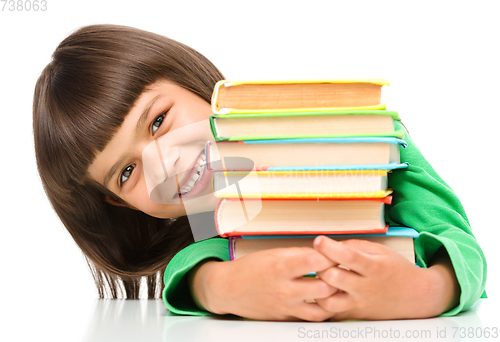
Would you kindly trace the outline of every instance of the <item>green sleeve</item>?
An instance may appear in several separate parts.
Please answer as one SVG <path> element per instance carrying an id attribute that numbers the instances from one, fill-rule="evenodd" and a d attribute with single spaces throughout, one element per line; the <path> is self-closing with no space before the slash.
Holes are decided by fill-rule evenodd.
<path id="1" fill-rule="evenodd" d="M 411 227 L 419 231 L 420 235 L 415 242 L 415 247 L 417 262 L 420 266 L 427 267 L 434 254 L 442 247 L 446 250 L 450 258 L 461 289 L 460 301 L 458 306 L 443 314 L 447 316 L 454 315 L 469 308 L 479 297 L 485 297 L 486 267 L 486 262 L 484 254 L 472 233 L 470 225 L 462 205 L 454 192 L 439 176 L 414 144 L 407 134 L 405 138 L 408 144 L 408 148 L 401 148 L 401 162 L 409 162 L 408 169 L 394 170 L 389 177 L 389 186 L 394 189 L 393 201 L 386 212 L 386 218 L 390 225 L 401 225 Z"/>
<path id="2" fill-rule="evenodd" d="M 200 310 L 195 304 L 192 298 L 187 281 L 187 273 L 197 264 L 201 261 L 210 258 L 215 258 L 224 261 L 229 261 L 229 247 L 227 239 L 217 238 L 213 238 L 194 243 L 185 248 L 175 255 L 166 268 L 164 276 L 164 282 L 165 286 L 162 295 L 163 300 L 168 309 L 173 313 L 183 315 L 212 315 L 207 311 Z"/>

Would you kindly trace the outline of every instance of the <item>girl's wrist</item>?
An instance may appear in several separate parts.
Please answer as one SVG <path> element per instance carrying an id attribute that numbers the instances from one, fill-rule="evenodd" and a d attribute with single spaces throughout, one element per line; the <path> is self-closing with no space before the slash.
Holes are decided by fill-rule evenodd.
<path id="1" fill-rule="evenodd" d="M 435 259 L 433 265 L 427 269 L 431 273 L 432 287 L 434 290 L 434 294 L 435 312 L 437 316 L 456 307 L 459 303 L 460 294 L 461 290 L 452 265 L 447 253 Z"/>
<path id="2" fill-rule="evenodd" d="M 219 298 L 222 297 L 218 294 L 224 292 L 221 288 L 221 282 L 225 278 L 219 273 L 223 270 L 226 263 L 216 259 L 207 259 L 195 266 L 188 274 L 188 281 L 192 297 L 196 305 L 201 309 L 217 314 L 225 314 L 221 307 Z"/>
<path id="3" fill-rule="evenodd" d="M 425 316 L 430 317 L 437 316 L 449 310 L 458 305 L 460 296 L 460 287 L 457 279 L 450 259 L 446 251 L 442 249 L 435 254 L 427 269 L 421 269 L 424 275 L 421 285 L 422 294 L 422 298 L 425 298 L 425 302 L 420 304 L 420 308 L 427 311 Z"/>

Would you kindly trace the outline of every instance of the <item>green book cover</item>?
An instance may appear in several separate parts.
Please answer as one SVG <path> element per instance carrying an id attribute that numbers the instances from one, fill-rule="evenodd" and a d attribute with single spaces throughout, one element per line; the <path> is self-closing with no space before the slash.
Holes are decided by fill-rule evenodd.
<path id="1" fill-rule="evenodd" d="M 285 119 L 280 122 L 286 122 L 286 118 L 301 117 L 313 118 L 319 116 L 346 116 L 350 115 L 361 116 L 365 115 L 372 116 L 387 116 L 391 117 L 393 121 L 401 121 L 397 112 L 384 110 L 367 110 L 365 111 L 331 111 L 309 112 L 290 112 L 270 113 L 248 114 L 226 114 L 222 115 L 212 114 L 210 118 L 211 129 L 216 141 L 229 141 L 252 140 L 275 139 L 313 138 L 334 137 L 394 137 L 402 139 L 405 134 L 403 129 L 393 129 L 385 132 L 365 133 L 358 133 L 354 132 L 346 133 L 324 133 L 320 134 L 312 132 L 304 131 L 300 134 L 288 134 L 270 133 L 264 134 L 257 131 L 253 134 L 227 136 L 223 136 L 219 133 L 218 124 L 224 120 L 232 120 L 234 123 L 241 119 L 242 126 L 246 125 L 251 121 L 258 120 L 264 124 L 267 118 L 272 118 Z"/>

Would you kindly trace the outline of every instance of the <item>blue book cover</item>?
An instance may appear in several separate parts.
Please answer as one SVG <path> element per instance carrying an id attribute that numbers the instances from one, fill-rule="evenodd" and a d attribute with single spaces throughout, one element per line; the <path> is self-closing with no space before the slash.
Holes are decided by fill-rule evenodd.
<path id="1" fill-rule="evenodd" d="M 389 170 L 409 167 L 407 163 L 401 163 L 399 156 L 399 146 L 405 148 L 408 144 L 403 140 L 390 137 L 352 137 L 350 138 L 317 138 L 283 139 L 219 142 L 209 141 L 206 145 L 205 151 L 208 170 L 213 171 L 249 171 L 254 170 L 265 171 L 330 170 Z M 382 148 L 383 152 L 378 148 L 385 145 L 389 148 Z M 379 162 L 381 158 L 386 162 Z"/>
<path id="2" fill-rule="evenodd" d="M 264 236 L 260 235 L 254 235 L 250 236 L 238 236 L 229 238 L 229 247 L 230 259 L 233 260 L 255 251 L 279 247 L 312 247 L 312 242 L 317 235 L 268 235 Z M 406 227 L 389 227 L 386 233 L 380 234 L 356 234 L 334 235 L 325 235 L 336 240 L 357 239 L 362 239 L 381 244 L 398 252 L 411 262 L 415 264 L 415 259 L 413 241 L 418 238 L 419 234 L 415 229 Z"/>

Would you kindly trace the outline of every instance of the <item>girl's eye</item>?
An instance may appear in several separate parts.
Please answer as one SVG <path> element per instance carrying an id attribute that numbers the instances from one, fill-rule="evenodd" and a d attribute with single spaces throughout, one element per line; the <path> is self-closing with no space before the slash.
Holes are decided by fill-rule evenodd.
<path id="1" fill-rule="evenodd" d="M 120 178 L 120 185 L 121 185 L 126 181 L 127 181 L 131 174 L 133 170 L 136 166 L 136 164 L 132 164 L 132 165 L 127 166 L 123 171 Z"/>
<path id="2" fill-rule="evenodd" d="M 152 124 L 152 133 L 154 134 L 161 125 L 165 117 L 166 113 L 161 114 L 163 115 L 158 116 Z"/>

